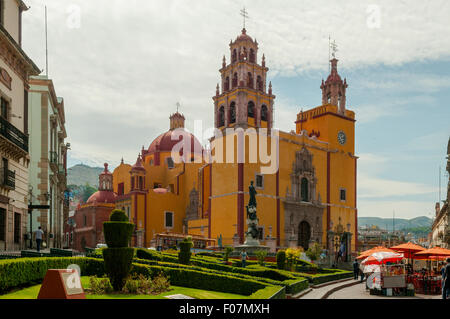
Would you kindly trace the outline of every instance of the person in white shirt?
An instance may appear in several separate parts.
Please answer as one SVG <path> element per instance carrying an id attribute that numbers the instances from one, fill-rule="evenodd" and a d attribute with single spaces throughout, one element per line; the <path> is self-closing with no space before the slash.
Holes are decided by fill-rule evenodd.
<path id="1" fill-rule="evenodd" d="M 35 231 L 35 238 L 37 246 L 37 252 L 40 252 L 40 249 L 43 237 L 44 232 L 42 230 L 40 225 L 38 229 L 38 230 Z"/>

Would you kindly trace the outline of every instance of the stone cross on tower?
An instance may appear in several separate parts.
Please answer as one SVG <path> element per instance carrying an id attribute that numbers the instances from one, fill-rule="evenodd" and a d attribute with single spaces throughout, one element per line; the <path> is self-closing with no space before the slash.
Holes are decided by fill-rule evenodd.
<path id="1" fill-rule="evenodd" d="M 332 53 L 332 57 L 335 58 L 337 57 L 335 55 L 338 50 L 337 47 L 337 45 L 334 39 L 333 41 L 330 45 L 330 46 Z"/>
<path id="2" fill-rule="evenodd" d="M 245 9 L 245 6 L 240 12 L 240 14 L 243 18 L 243 27 L 245 30 L 245 20 L 246 18 L 249 19 L 248 13 Z"/>

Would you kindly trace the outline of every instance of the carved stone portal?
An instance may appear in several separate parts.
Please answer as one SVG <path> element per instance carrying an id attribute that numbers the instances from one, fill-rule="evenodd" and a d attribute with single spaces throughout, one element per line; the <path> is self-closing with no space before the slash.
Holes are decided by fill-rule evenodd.
<path id="1" fill-rule="evenodd" d="M 286 235 L 286 241 L 285 245 L 289 247 L 289 241 L 296 239 L 299 247 L 303 247 L 305 250 L 309 248 L 310 243 L 315 242 L 321 244 L 323 231 L 322 226 L 322 222 L 325 206 L 320 201 L 320 195 L 316 195 L 316 189 L 317 179 L 315 175 L 315 169 L 312 163 L 312 155 L 304 146 L 301 150 L 296 152 L 291 175 L 291 192 L 287 189 L 286 194 L 286 198 L 283 202 L 284 206 L 284 215 L 285 224 L 284 231 Z"/>

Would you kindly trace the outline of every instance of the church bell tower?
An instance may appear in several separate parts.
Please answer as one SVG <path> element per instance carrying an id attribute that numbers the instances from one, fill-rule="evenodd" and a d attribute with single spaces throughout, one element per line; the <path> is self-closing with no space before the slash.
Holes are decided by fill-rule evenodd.
<path id="1" fill-rule="evenodd" d="M 266 81 L 268 69 L 265 64 L 265 56 L 263 55 L 261 60 L 261 64 L 258 64 L 258 43 L 250 37 L 244 27 L 241 33 L 235 40 L 230 42 L 230 62 L 228 65 L 225 56 L 223 57 L 222 68 L 219 70 L 221 74 L 221 90 L 217 84 L 216 94 L 213 98 L 214 102 L 214 107 L 215 127 L 219 129 L 223 129 L 231 127 L 240 127 L 245 129 L 249 127 L 270 129 L 273 124 L 273 102 L 275 97 L 272 93 L 271 82 L 267 88 Z"/>

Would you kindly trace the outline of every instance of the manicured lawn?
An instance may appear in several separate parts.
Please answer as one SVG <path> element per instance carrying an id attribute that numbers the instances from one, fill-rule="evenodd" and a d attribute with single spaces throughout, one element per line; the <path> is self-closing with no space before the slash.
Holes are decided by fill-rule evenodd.
<path id="1" fill-rule="evenodd" d="M 86 295 L 86 299 L 167 299 L 165 296 L 177 294 L 183 294 L 198 299 L 247 299 L 248 296 L 226 293 L 189 288 L 175 286 L 171 286 L 172 290 L 158 295 L 132 295 L 120 294 L 98 295 Z M 41 285 L 36 285 L 3 295 L 0 295 L 0 299 L 36 299 L 38 295 Z M 81 277 L 82 284 L 84 288 L 89 288 L 89 277 Z"/>

